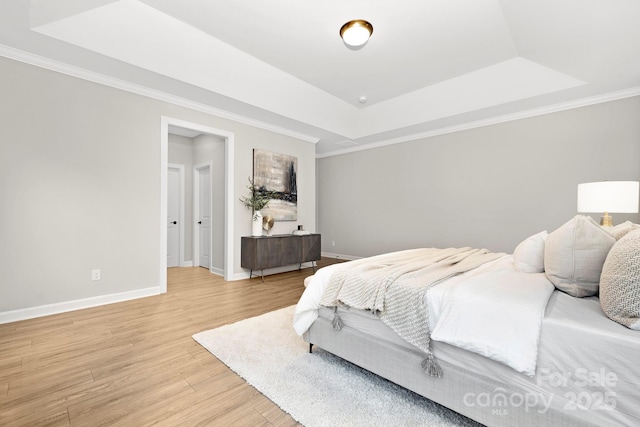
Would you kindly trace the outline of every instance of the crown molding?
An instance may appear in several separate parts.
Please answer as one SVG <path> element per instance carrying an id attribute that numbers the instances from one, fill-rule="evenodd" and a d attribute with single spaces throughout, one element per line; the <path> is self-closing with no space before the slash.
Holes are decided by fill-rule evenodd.
<path id="1" fill-rule="evenodd" d="M 122 80 L 27 52 L 5 45 L 0 44 L 0 56 L 78 78 L 190 109 L 294 138 L 303 141 L 315 144 L 319 142 L 320 138 L 305 134 L 216 108 L 210 106 Z M 640 95 L 640 86 L 628 89 L 608 93 L 553 105 L 461 124 L 395 138 L 378 141 L 316 155 L 316 159 L 341 155 L 393 145 L 441 135 L 463 131 L 541 115 L 563 111 Z"/>
<path id="2" fill-rule="evenodd" d="M 640 86 L 623 90 L 580 99 L 539 108 L 494 117 L 490 118 L 432 130 L 391 139 L 383 140 L 334 151 L 322 154 L 317 154 L 315 158 L 323 158 L 335 156 L 413 141 L 426 138 L 452 133 L 498 124 L 532 117 L 578 108 L 596 104 L 608 102 L 640 95 Z"/>
<path id="3" fill-rule="evenodd" d="M 88 81 L 172 104 L 233 121 L 287 136 L 317 145 L 319 138 L 267 123 L 206 105 L 160 91 L 114 78 L 106 75 L 71 65 L 0 44 L 0 56 L 17 61 Z"/>

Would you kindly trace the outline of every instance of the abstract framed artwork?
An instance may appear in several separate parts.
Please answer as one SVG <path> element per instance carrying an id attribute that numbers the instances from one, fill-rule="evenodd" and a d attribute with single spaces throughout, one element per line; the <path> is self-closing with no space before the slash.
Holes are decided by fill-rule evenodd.
<path id="1" fill-rule="evenodd" d="M 277 221 L 297 221 L 297 200 L 298 196 L 297 187 L 297 157 L 293 156 L 276 153 L 258 149 L 253 149 L 253 175 L 254 185 L 261 191 L 267 191 L 272 192 L 275 196 L 266 207 L 261 210 L 262 216 L 270 216 Z"/>

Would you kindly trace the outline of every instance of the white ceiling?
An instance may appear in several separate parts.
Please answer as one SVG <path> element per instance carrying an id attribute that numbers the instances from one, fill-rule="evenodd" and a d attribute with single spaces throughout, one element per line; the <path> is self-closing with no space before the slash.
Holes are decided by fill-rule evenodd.
<path id="1" fill-rule="evenodd" d="M 0 7 L 0 54 L 26 52 L 206 106 L 318 142 L 318 155 L 412 139 L 418 136 L 547 111 L 640 93 L 640 2 L 633 0 L 402 0 L 325 0 L 321 2 L 246 0 L 3 0 Z M 362 49 L 348 49 L 339 37 L 338 30 L 349 19 L 367 19 L 375 29 L 369 42 Z M 358 102 L 363 95 L 367 103 Z"/>

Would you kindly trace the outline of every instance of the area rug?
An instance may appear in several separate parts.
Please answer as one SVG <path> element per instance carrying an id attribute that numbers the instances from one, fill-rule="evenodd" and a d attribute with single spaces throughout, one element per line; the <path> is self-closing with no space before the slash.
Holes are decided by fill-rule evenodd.
<path id="1" fill-rule="evenodd" d="M 297 421 L 307 427 L 342 426 L 479 426 L 475 422 L 320 349 L 314 348 L 312 355 L 308 351 L 308 344 L 293 331 L 292 322 L 294 306 L 193 335 L 194 339 L 259 391 L 288 413 Z"/>

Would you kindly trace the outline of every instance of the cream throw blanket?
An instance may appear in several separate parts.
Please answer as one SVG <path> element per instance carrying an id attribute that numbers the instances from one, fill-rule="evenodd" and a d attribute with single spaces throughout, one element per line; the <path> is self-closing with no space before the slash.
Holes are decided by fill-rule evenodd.
<path id="1" fill-rule="evenodd" d="M 350 262 L 349 268 L 339 269 L 333 274 L 320 302 L 322 306 L 333 307 L 343 305 L 376 313 L 380 319 L 401 337 L 427 354 L 422 366 L 430 375 L 438 377 L 443 374 L 436 362 L 430 349 L 430 334 L 427 290 L 446 279 L 473 269 L 485 263 L 503 257 L 503 253 L 492 253 L 485 249 L 474 249 L 466 247 L 442 249 L 432 248 L 414 249 L 380 255 Z M 341 325 L 339 317 L 334 320 L 334 328 L 340 329 Z"/>

